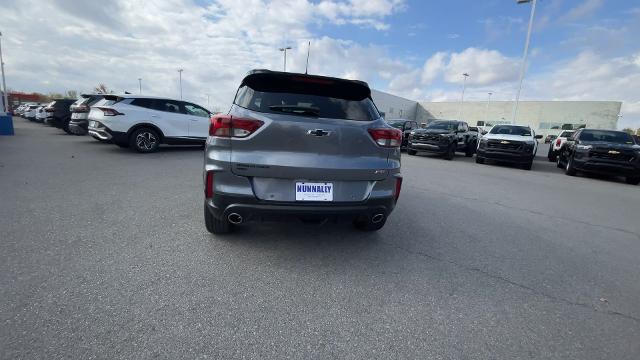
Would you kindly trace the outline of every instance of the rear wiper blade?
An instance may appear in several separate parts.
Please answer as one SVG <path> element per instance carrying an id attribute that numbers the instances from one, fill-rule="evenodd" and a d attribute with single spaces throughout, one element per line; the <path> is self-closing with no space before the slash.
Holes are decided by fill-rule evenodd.
<path id="1" fill-rule="evenodd" d="M 319 108 L 315 107 L 300 106 L 294 105 L 273 105 L 268 107 L 270 110 L 295 113 L 300 114 L 315 115 L 315 116 L 319 115 Z"/>

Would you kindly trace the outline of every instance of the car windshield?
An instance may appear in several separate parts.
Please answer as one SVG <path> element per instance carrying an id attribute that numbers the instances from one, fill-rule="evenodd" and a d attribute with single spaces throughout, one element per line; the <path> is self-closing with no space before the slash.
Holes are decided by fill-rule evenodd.
<path id="1" fill-rule="evenodd" d="M 597 130 L 584 130 L 579 136 L 579 141 L 592 142 L 606 142 L 610 143 L 631 144 L 635 143 L 631 135 L 625 132 L 619 131 Z"/>
<path id="2" fill-rule="evenodd" d="M 515 126 L 497 125 L 492 128 L 490 132 L 492 134 L 502 134 L 506 135 L 525 136 L 531 136 L 531 129 L 527 127 L 521 126 Z"/>
<path id="3" fill-rule="evenodd" d="M 398 122 L 389 122 L 389 125 L 393 127 L 398 129 L 402 129 L 404 125 L 404 122 L 400 121 L 396 121 Z"/>
<path id="4" fill-rule="evenodd" d="M 454 130 L 456 126 L 457 122 L 451 121 L 436 121 L 431 123 L 427 126 L 427 129 L 452 130 Z"/>

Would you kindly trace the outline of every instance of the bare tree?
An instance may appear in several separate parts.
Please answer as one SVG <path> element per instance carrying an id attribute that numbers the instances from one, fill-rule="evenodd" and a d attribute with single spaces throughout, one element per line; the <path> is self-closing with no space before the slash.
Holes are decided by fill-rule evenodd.
<path id="1" fill-rule="evenodd" d="M 108 94 L 112 92 L 110 91 L 109 91 L 106 85 L 101 83 L 93 89 L 98 94 Z"/>
<path id="2" fill-rule="evenodd" d="M 78 95 L 76 90 L 68 90 L 66 93 L 66 97 L 71 99 L 75 99 L 79 96 Z"/>

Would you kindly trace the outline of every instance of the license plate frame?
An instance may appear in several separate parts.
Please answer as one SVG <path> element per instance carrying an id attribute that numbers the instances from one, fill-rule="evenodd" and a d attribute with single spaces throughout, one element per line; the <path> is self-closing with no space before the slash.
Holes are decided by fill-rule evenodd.
<path id="1" fill-rule="evenodd" d="M 334 186 L 332 182 L 319 182 L 297 181 L 294 188 L 295 192 L 295 197 L 296 201 L 303 201 L 307 202 L 311 201 L 322 202 L 332 202 L 334 197 Z"/>

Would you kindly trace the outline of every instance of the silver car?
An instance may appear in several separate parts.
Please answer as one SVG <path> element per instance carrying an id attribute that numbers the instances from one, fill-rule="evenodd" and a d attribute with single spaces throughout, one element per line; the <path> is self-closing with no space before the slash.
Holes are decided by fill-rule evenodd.
<path id="1" fill-rule="evenodd" d="M 230 112 L 212 116 L 205 152 L 204 171 L 204 217 L 207 230 L 215 234 L 228 233 L 237 225 L 245 222 L 294 218 L 308 221 L 351 220 L 358 229 L 368 231 L 381 230 L 397 202 L 402 184 L 400 153 L 402 132 L 387 125 L 371 99 L 371 92 L 366 82 L 293 73 L 253 70 L 242 80 Z"/>

